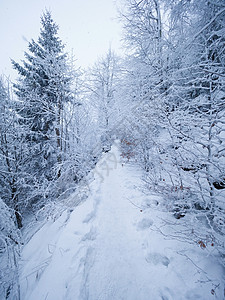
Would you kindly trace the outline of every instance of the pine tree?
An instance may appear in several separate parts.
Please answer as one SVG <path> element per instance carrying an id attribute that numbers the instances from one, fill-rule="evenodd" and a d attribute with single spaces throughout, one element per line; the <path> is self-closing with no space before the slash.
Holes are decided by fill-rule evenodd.
<path id="1" fill-rule="evenodd" d="M 33 183 L 37 186 L 44 182 L 47 184 L 55 178 L 60 176 L 60 168 L 55 165 L 60 165 L 62 161 L 63 120 L 63 111 L 65 104 L 69 102 L 72 98 L 72 93 L 71 89 L 72 77 L 70 68 L 67 62 L 67 54 L 63 52 L 64 46 L 58 35 L 58 26 L 53 20 L 49 11 L 45 11 L 41 18 L 41 28 L 40 35 L 37 41 L 32 40 L 28 46 L 29 52 L 24 52 L 25 59 L 22 64 L 12 61 L 13 66 L 18 72 L 20 76 L 19 80 L 14 86 L 15 92 L 19 99 L 17 107 L 21 127 L 27 142 L 28 149 L 27 166 L 29 170 L 33 170 Z M 53 169 L 59 170 L 53 173 Z"/>

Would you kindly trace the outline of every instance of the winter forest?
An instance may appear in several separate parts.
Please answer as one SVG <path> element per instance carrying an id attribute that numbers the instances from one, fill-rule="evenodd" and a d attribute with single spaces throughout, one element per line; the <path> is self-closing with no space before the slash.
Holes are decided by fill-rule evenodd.
<path id="1" fill-rule="evenodd" d="M 60 25 L 54 21 L 54 14 L 46 9 L 40 17 L 40 28 L 38 40 L 30 40 L 22 61 L 12 60 L 12 68 L 18 72 L 18 79 L 11 83 L 3 73 L 0 80 L 0 299 L 21 300 L 78 300 L 82 299 L 99 300 L 140 300 L 225 299 L 225 253 L 224 249 L 225 237 L 225 4 L 223 0 L 127 0 L 122 2 L 117 18 L 123 27 L 123 44 L 127 54 L 121 57 L 111 48 L 89 68 L 83 70 L 76 63 L 76 58 L 66 52 L 58 31 Z"/>

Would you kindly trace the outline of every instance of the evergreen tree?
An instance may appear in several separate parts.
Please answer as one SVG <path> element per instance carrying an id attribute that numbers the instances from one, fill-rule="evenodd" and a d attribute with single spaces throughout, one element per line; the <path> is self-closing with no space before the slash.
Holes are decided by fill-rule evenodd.
<path id="1" fill-rule="evenodd" d="M 26 140 L 27 152 L 27 161 L 26 166 L 31 174 L 28 184 L 38 187 L 43 186 L 47 189 L 49 182 L 60 176 L 60 165 L 62 161 L 62 142 L 64 137 L 63 126 L 63 113 L 65 104 L 73 99 L 71 87 L 73 77 L 67 60 L 67 54 L 63 52 L 64 46 L 58 35 L 58 27 L 53 20 L 49 11 L 45 11 L 41 18 L 41 28 L 40 35 L 37 41 L 32 40 L 28 46 L 29 52 L 25 52 L 25 59 L 22 64 L 12 61 L 13 66 L 18 72 L 20 76 L 18 82 L 14 85 L 16 94 L 19 100 L 17 106 L 17 111 L 22 132 Z"/>

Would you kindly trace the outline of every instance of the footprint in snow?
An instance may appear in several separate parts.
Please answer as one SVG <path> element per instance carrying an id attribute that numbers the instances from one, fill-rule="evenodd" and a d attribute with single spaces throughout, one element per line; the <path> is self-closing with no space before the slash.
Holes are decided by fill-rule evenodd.
<path id="1" fill-rule="evenodd" d="M 95 218 L 96 214 L 96 212 L 94 209 L 92 212 L 87 215 L 83 221 L 83 223 L 88 223 Z"/>
<path id="2" fill-rule="evenodd" d="M 89 232 L 84 235 L 81 241 L 85 241 L 89 240 L 90 241 L 94 241 L 96 239 L 97 235 L 97 233 L 96 228 L 92 227 Z"/>
<path id="3" fill-rule="evenodd" d="M 155 265 L 161 264 L 167 267 L 168 267 L 168 266 L 170 262 L 169 258 L 158 253 L 148 253 L 146 257 L 146 261 L 149 263 L 151 263 Z"/>
<path id="4" fill-rule="evenodd" d="M 170 289 L 167 287 L 165 287 L 165 288 L 161 290 L 161 299 L 164 300 L 173 300 L 175 297 L 174 292 Z M 195 299 L 199 299 L 197 298 L 192 298 Z"/>
<path id="5" fill-rule="evenodd" d="M 93 220 L 96 216 L 97 208 L 100 202 L 100 198 L 96 198 L 94 203 L 94 207 L 92 211 L 87 215 L 83 221 L 83 223 L 88 223 Z"/>
<path id="6" fill-rule="evenodd" d="M 153 221 L 150 219 L 145 218 L 141 220 L 137 225 L 137 230 L 143 230 L 147 229 L 153 225 Z"/>

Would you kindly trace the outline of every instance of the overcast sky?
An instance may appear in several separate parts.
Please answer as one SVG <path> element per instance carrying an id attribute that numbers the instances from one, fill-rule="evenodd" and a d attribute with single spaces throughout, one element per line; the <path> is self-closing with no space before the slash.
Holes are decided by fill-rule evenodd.
<path id="1" fill-rule="evenodd" d="M 77 61 L 77 65 L 84 68 L 93 63 L 96 59 L 107 51 L 110 45 L 116 52 L 121 53 L 122 51 L 120 40 L 121 40 L 121 27 L 117 19 L 117 6 L 120 0 L 0 0 L 0 74 L 10 75 L 12 80 L 17 76 L 16 72 L 12 70 L 10 59 L 11 58 L 18 62 L 23 58 L 24 51 L 27 51 L 27 44 L 32 38 L 36 41 L 40 31 L 40 16 L 45 8 L 50 9 L 54 20 L 59 26 L 59 36 L 66 45 L 66 51 L 70 52 L 73 48 L 73 53 Z"/>

